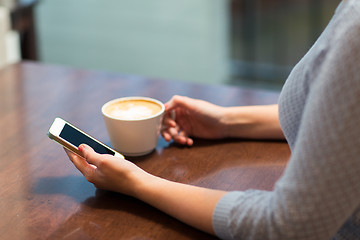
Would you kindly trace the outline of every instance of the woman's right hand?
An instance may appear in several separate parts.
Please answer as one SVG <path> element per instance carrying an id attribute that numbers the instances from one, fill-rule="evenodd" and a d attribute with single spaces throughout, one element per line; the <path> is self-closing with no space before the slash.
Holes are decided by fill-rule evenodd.
<path id="1" fill-rule="evenodd" d="M 69 158 L 75 166 L 85 177 L 89 182 L 93 183 L 96 188 L 113 191 L 132 196 L 136 196 L 135 191 L 140 184 L 145 181 L 149 182 L 149 179 L 154 178 L 154 177 L 138 167 L 133 163 L 121 157 L 117 157 L 107 154 L 98 154 L 89 146 L 85 144 L 81 144 L 78 149 L 82 153 L 83 157 L 80 156 L 66 149 L 65 150 Z"/>
<path id="2" fill-rule="evenodd" d="M 226 137 L 226 134 L 224 130 L 225 125 L 221 122 L 224 115 L 224 108 L 202 100 L 194 99 L 188 97 L 176 95 L 172 97 L 170 101 L 165 104 L 166 112 L 163 122 L 163 128 L 161 132 L 163 137 L 167 141 L 173 140 L 178 143 L 191 146 L 194 140 L 190 137 L 196 137 L 208 139 L 217 139 Z"/>

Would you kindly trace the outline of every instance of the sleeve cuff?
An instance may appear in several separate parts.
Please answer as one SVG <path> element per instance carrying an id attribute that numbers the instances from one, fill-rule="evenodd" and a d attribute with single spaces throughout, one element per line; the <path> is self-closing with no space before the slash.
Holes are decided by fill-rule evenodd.
<path id="1" fill-rule="evenodd" d="M 233 239 L 230 229 L 229 216 L 231 216 L 231 212 L 233 207 L 233 204 L 236 203 L 239 198 L 241 198 L 244 193 L 244 192 L 237 191 L 233 191 L 228 193 L 221 198 L 217 204 L 214 211 L 212 219 L 212 222 L 215 233 L 219 238 L 224 239 Z"/>

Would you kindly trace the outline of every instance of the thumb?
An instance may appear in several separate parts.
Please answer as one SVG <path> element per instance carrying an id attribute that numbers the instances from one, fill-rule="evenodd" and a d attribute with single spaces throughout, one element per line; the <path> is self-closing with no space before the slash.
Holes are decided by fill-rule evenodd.
<path id="1" fill-rule="evenodd" d="M 91 147 L 85 144 L 81 144 L 78 148 L 81 153 L 88 163 L 92 164 L 96 166 L 98 166 L 98 164 L 100 161 L 100 154 L 96 153 Z"/>

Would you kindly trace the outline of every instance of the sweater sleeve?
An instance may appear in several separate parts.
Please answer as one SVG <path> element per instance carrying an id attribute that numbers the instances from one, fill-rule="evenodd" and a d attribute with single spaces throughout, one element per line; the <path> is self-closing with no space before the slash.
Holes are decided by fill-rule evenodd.
<path id="1" fill-rule="evenodd" d="M 337 233 L 339 229 L 346 228 L 346 222 L 358 212 L 360 205 L 360 69 L 360 14 L 358 1 L 348 1 L 348 7 L 343 14 L 345 19 L 338 18 L 321 46 L 321 62 L 316 66 L 311 66 L 304 71 L 316 71 L 314 78 L 309 80 L 306 100 L 302 107 L 295 105 L 291 107 L 302 109 L 302 113 L 299 127 L 292 151 L 292 155 L 283 175 L 276 184 L 273 191 L 250 190 L 243 192 L 231 192 L 224 196 L 218 203 L 213 214 L 213 226 L 217 235 L 224 239 L 307 239 L 329 239 Z M 352 230 L 360 228 L 360 220 L 352 222 Z"/>

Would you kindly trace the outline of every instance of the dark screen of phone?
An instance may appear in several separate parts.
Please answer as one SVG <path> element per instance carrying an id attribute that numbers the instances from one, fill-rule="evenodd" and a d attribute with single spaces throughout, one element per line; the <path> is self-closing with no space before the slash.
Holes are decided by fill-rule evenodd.
<path id="1" fill-rule="evenodd" d="M 103 146 L 97 142 L 80 132 L 69 125 L 65 124 L 60 134 L 60 137 L 78 147 L 81 144 L 86 144 L 93 148 L 95 152 L 102 154 L 108 154 L 115 155 L 115 153 L 109 149 Z"/>

